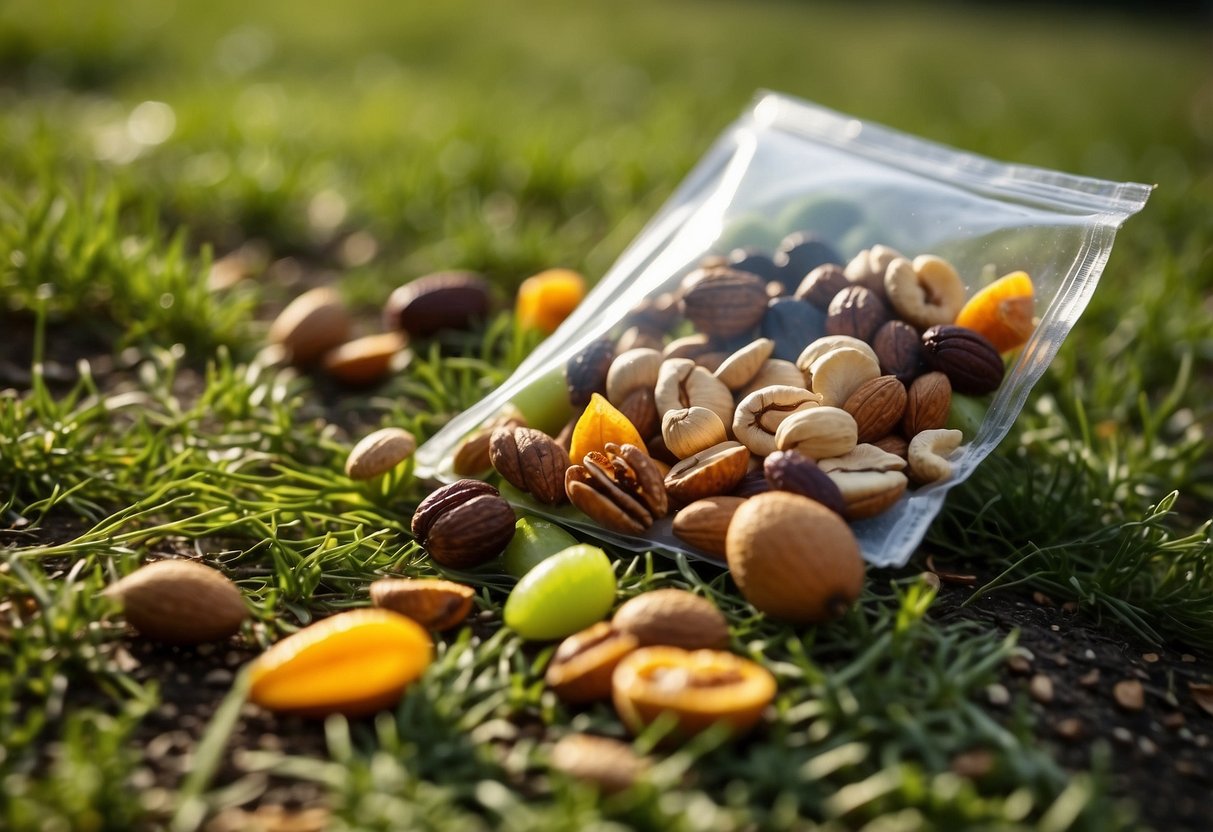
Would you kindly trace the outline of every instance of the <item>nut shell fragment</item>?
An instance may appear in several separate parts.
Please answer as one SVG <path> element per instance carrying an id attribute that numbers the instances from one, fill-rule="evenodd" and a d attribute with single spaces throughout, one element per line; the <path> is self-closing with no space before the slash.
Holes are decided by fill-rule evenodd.
<path id="1" fill-rule="evenodd" d="M 608 622 L 601 621 L 564 639 L 554 653 L 545 673 L 545 682 L 562 701 L 571 704 L 580 704 L 609 698 L 611 694 L 611 677 L 616 666 L 628 654 L 640 646 L 635 635 L 619 631 Z"/>
<path id="2" fill-rule="evenodd" d="M 370 587 L 370 596 L 374 606 L 390 610 L 410 618 L 429 630 L 442 631 L 456 627 L 465 620 L 471 609 L 475 593 L 471 587 L 451 581 L 436 579 L 385 578 L 373 582 Z"/>

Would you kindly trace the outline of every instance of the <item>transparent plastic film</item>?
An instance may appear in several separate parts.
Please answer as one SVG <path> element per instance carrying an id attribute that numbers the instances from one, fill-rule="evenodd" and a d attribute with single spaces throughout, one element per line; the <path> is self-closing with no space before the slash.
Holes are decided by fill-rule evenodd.
<path id="1" fill-rule="evenodd" d="M 776 263 L 776 272 L 761 275 L 771 306 L 788 304 L 780 313 L 796 312 L 776 332 L 790 332 L 791 343 L 776 342 L 775 355 L 792 364 L 802 345 L 826 335 L 826 310 L 810 313 L 800 308 L 805 273 L 798 273 L 796 241 L 809 241 L 844 270 L 857 257 L 882 246 L 917 264 L 925 254 L 945 261 L 962 280 L 966 300 L 1004 275 L 1023 271 L 1030 279 L 1034 298 L 1027 341 L 1001 353 L 1006 371 L 996 389 L 976 396 L 954 395 L 952 424 L 960 423 L 964 440 L 949 457 L 951 476 L 940 482 L 910 485 L 893 504 L 873 516 L 850 521 L 864 556 L 874 566 L 900 566 L 908 560 L 942 506 L 948 490 L 966 479 L 1009 432 L 1030 393 L 1091 298 L 1122 223 L 1143 207 L 1152 189 L 1148 185 L 1105 181 L 985 159 L 775 93 L 765 93 L 723 134 L 572 315 L 494 393 L 454 419 L 417 451 L 419 472 L 443 481 L 459 479 L 453 459 L 467 437 L 507 413 L 520 412 L 530 426 L 556 436 L 578 413 L 568 398 L 565 375 L 569 361 L 604 339 L 625 348 L 641 309 L 659 307 L 669 321 L 663 330 L 644 330 L 650 348 L 665 349 L 678 338 L 705 336 L 687 319 L 684 293 L 706 271 L 721 269 L 750 275 L 751 263 Z M 548 506 L 504 482 L 501 493 L 519 508 L 629 549 L 705 554 L 672 533 L 676 507 L 639 533 L 607 528 L 572 505 Z M 709 337 L 709 349 L 720 355 L 733 353 L 768 335 L 769 308 L 759 323 L 734 333 L 729 328 L 733 309 L 715 314 L 723 329 Z"/>

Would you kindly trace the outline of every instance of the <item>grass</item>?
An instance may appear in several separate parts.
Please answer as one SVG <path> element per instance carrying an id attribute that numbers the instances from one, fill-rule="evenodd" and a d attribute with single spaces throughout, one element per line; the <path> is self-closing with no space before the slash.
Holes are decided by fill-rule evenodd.
<path id="1" fill-rule="evenodd" d="M 617 558 L 621 598 L 664 585 L 709 595 L 729 617 L 734 649 L 767 663 L 781 683 L 770 720 L 742 743 L 708 735 L 660 760 L 644 784 L 607 798 L 550 770 L 549 742 L 570 731 L 623 732 L 609 708 L 564 709 L 540 683 L 551 648 L 526 644 L 497 624 L 511 580 L 490 570 L 454 576 L 475 583 L 488 625 L 440 639 L 437 661 L 396 710 L 368 720 L 325 722 L 326 756 L 254 750 L 234 780 L 216 768 L 241 697 L 238 687 L 210 722 L 194 779 L 139 796 L 151 770 L 135 738 L 164 691 L 126 670 L 122 621 L 100 590 L 153 554 L 194 554 L 232 574 L 255 612 L 243 638 L 256 649 L 319 616 L 366 603 L 366 586 L 381 574 L 437 575 L 406 529 L 426 486 L 407 473 L 369 487 L 345 479 L 341 463 L 361 430 L 394 423 L 425 437 L 492 390 L 535 345 L 504 312 L 475 333 L 417 346 L 408 371 L 368 394 L 341 391 L 258 358 L 268 316 L 304 284 L 335 283 L 369 329 L 388 290 L 434 268 L 471 267 L 492 276 L 503 304 L 526 275 L 557 264 L 600 276 L 755 89 L 769 86 L 979 153 L 1106 178 L 1160 183 L 1146 210 L 1123 230 L 1099 291 L 998 454 L 952 495 L 926 546 L 942 558 L 984 561 L 995 591 L 1039 590 L 1149 644 L 1213 646 L 1210 461 L 1213 258 L 1213 174 L 1205 33 L 1147 19 L 910 4 L 855 10 L 843 4 L 534 5 L 529 11 L 463 1 L 418 10 L 361 0 L 338 13 L 322 4 L 209 4 L 205 12 L 147 2 L 55 6 L 17 0 L 0 18 L 0 319 L 17 327 L 29 379 L 0 394 L 0 826 L 23 829 L 196 828 L 206 816 L 257 795 L 270 775 L 320 784 L 337 828 L 941 829 L 967 827 L 1110 830 L 1131 823 L 1099 761 L 1076 775 L 1053 760 L 1024 701 L 995 715 L 984 696 L 1015 644 L 978 624 L 932 614 L 935 593 L 916 576 L 876 575 L 858 606 L 838 624 L 810 631 L 768 622 L 743 603 L 718 570 L 648 555 Z M 219 292 L 206 286 L 213 256 L 253 251 L 251 278 Z M 68 383 L 46 373 L 52 362 L 74 364 L 86 342 L 118 372 L 82 363 Z M 991 755 L 985 776 L 955 774 L 955 758 L 976 749 Z M 640 751 L 657 749 L 657 731 L 635 740 Z"/>

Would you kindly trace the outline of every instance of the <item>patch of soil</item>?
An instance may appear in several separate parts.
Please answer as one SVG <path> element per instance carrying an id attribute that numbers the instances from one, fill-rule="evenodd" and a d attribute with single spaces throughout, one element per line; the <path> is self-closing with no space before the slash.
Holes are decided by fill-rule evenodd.
<path id="1" fill-rule="evenodd" d="M 985 595 L 966 607 L 974 587 L 944 582 L 931 614 L 938 619 L 972 619 L 1000 633 L 1018 632 L 1019 655 L 1012 657 L 1000 671 L 1000 681 L 987 690 L 987 700 L 994 714 L 1007 709 L 1011 697 L 1026 697 L 1031 704 L 1040 740 L 1066 770 L 1091 770 L 1097 742 L 1110 748 L 1109 771 L 1113 796 L 1135 802 L 1141 823 L 1156 830 L 1208 830 L 1213 816 L 1213 715 L 1200 706 L 1187 685 L 1209 682 L 1213 669 L 1208 658 L 1181 648 L 1144 646 L 1111 628 L 1101 627 L 1070 605 L 1060 605 L 1040 594 L 1009 592 Z M 978 576 L 977 586 L 989 576 Z"/>

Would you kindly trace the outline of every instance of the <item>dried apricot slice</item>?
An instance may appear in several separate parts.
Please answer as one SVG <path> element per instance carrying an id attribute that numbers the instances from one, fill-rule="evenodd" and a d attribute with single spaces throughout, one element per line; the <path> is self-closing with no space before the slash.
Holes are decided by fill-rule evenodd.
<path id="1" fill-rule="evenodd" d="M 340 713 L 350 716 L 367 714 L 394 705 L 407 686 L 419 677 L 431 661 L 433 649 L 431 637 L 419 624 L 397 613 L 377 608 L 362 608 L 340 613 L 307 627 L 275 644 L 250 664 L 250 700 L 270 710 L 317 716 Z"/>
<path id="2" fill-rule="evenodd" d="M 1034 288 L 1030 277 L 1025 271 L 1014 271 L 996 280 L 973 295 L 961 309 L 955 320 L 956 325 L 972 329 L 982 334 L 993 343 L 1000 353 L 1015 349 L 1025 343 L 1034 330 Z"/>
<path id="3" fill-rule="evenodd" d="M 519 326 L 525 329 L 537 329 L 546 334 L 554 332 L 585 296 L 586 288 L 583 276 L 573 270 L 556 268 L 546 270 L 524 280 L 518 290 L 516 302 L 516 319 Z"/>
<path id="4" fill-rule="evenodd" d="M 576 423 L 571 439 L 569 452 L 570 460 L 574 463 L 581 463 L 587 453 L 593 451 L 604 452 L 608 443 L 614 443 L 620 446 L 627 444 L 634 445 L 647 454 L 647 449 L 635 426 L 616 408 L 598 393 L 593 393 L 589 404 Z"/>
<path id="5" fill-rule="evenodd" d="M 670 646 L 652 646 L 638 649 L 621 660 L 612 677 L 613 701 L 620 718 L 633 733 L 638 733 L 667 711 L 677 718 L 676 734 L 680 737 L 694 735 L 718 723 L 726 723 L 735 737 L 751 729 L 776 693 L 776 680 L 765 668 L 750 660 L 725 651 L 706 649 L 690 651 Z"/>

